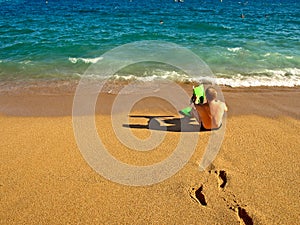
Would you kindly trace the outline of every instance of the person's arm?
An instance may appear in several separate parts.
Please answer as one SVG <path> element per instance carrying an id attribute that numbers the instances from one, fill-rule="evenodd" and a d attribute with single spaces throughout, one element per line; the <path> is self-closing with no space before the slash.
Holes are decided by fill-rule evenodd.
<path id="1" fill-rule="evenodd" d="M 197 121 L 200 125 L 201 123 L 201 116 L 200 116 L 198 111 L 197 108 L 202 106 L 194 104 L 194 108 L 193 106 L 191 113 L 192 117 L 194 117 Z"/>

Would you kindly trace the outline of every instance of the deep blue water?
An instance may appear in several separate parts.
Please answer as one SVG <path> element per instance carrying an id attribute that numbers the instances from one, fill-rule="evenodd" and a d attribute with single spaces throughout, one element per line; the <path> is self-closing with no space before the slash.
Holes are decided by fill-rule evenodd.
<path id="1" fill-rule="evenodd" d="M 102 54 L 118 46 L 136 41 L 149 40 L 160 40 L 175 43 L 192 51 L 205 61 L 219 79 L 220 83 L 234 86 L 245 85 L 272 85 L 287 86 L 300 85 L 300 2 L 296 0 L 268 0 L 264 1 L 256 0 L 241 1 L 229 0 L 186 0 L 182 3 L 171 0 L 156 1 L 152 0 L 96 0 L 90 1 L 68 0 L 60 1 L 56 0 L 40 1 L 0 0 L 0 80 L 57 79 L 68 79 L 80 77 L 89 65 L 96 62 Z M 127 70 L 122 76 L 133 75 L 138 77 L 141 71 Z M 146 75 L 162 75 L 173 72 L 160 70 L 160 74 L 154 69 Z"/>

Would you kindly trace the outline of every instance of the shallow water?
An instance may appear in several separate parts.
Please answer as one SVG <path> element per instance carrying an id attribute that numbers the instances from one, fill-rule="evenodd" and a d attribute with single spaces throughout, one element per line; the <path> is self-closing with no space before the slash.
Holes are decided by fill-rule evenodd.
<path id="1" fill-rule="evenodd" d="M 277 1 L 243 1 L 225 0 L 221 2 L 217 0 L 211 1 L 186 0 L 182 4 L 171 0 L 163 1 L 146 0 L 82 1 L 56 1 L 52 0 L 44 1 L 7 1 L 0 1 L 0 80 L 45 80 L 77 79 L 81 78 L 90 65 L 99 63 L 102 59 L 102 54 L 118 46 L 137 41 L 152 40 L 159 40 L 174 43 L 190 50 L 202 59 L 211 69 L 217 79 L 217 83 L 232 86 L 289 86 L 300 85 L 300 10 L 300 4 L 298 0 Z M 166 79 L 181 80 L 186 78 L 184 73 L 169 66 L 154 63 L 134 65 L 117 72 L 114 79 L 138 79 L 147 81 L 159 78 Z M 100 73 L 94 76 L 104 76 Z"/>

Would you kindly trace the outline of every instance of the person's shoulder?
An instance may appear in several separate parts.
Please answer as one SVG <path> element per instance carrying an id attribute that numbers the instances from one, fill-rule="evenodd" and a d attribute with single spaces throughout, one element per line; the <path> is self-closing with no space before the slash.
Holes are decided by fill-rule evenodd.
<path id="1" fill-rule="evenodd" d="M 219 100 L 216 100 L 212 102 L 212 104 L 217 105 L 223 105 L 223 102 Z"/>
<path id="2" fill-rule="evenodd" d="M 216 103 L 221 105 L 225 105 L 225 103 L 220 100 L 216 100 Z"/>
<path id="3" fill-rule="evenodd" d="M 220 106 L 218 107 L 222 107 L 225 111 L 227 111 L 227 107 L 225 103 L 219 100 L 216 101 L 216 103 Z"/>

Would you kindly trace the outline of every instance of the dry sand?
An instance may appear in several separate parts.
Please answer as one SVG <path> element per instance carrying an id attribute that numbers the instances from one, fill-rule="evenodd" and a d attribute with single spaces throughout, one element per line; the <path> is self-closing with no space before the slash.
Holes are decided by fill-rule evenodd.
<path id="1" fill-rule="evenodd" d="M 300 131 L 300 88 L 262 88 L 238 89 L 224 88 L 223 92 L 229 108 L 225 137 L 219 153 L 211 166 L 200 172 L 198 167 L 211 133 L 201 131 L 195 152 L 183 169 L 165 181 L 154 185 L 137 187 L 123 185 L 109 181 L 94 171 L 86 162 L 77 147 L 73 132 L 71 112 L 73 95 L 15 95 L 1 94 L 0 99 L 0 135 L 1 139 L 0 146 L 1 161 L 0 168 L 0 224 L 230 224 L 295 224 L 299 223 L 300 193 Z M 165 140 L 155 151 L 145 152 L 132 151 L 120 143 L 113 133 L 109 111 L 102 109 L 103 103 L 99 105 L 96 122 L 99 135 L 111 153 L 120 160 L 130 164 L 147 165 L 160 161 L 172 153 L 182 132 L 160 131 L 166 133 Z M 140 125 L 130 129 L 138 138 L 146 138 L 150 135 L 147 126 L 147 116 L 165 115 L 179 117 L 172 107 L 166 103 L 157 99 L 146 99 L 148 108 L 143 107 L 142 103 L 133 109 L 132 114 L 142 117 L 131 118 L 130 123 Z M 113 101 L 114 96 L 106 95 L 103 99 L 108 103 Z"/>

